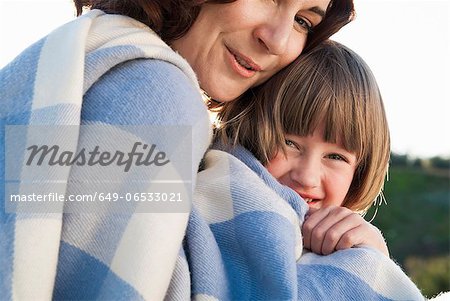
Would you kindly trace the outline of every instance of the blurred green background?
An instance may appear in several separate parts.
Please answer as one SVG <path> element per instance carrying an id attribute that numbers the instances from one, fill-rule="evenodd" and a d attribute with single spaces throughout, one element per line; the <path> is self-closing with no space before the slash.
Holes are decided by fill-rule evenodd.
<path id="1" fill-rule="evenodd" d="M 389 172 L 389 178 L 385 185 L 384 191 L 386 202 L 379 206 L 375 217 L 372 223 L 382 231 L 389 247 L 391 258 L 395 260 L 411 278 L 421 290 L 424 295 L 429 298 L 435 296 L 441 292 L 450 291 L 450 189 L 450 160 L 439 157 L 424 159 L 417 158 L 413 159 L 409 158 L 405 155 L 391 154 L 391 164 Z M 366 215 L 367 220 L 371 219 L 376 211 L 373 207 Z"/>

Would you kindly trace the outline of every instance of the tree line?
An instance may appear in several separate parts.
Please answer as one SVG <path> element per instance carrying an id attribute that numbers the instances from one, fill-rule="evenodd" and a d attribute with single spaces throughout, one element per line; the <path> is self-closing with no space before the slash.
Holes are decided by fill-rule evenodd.
<path id="1" fill-rule="evenodd" d="M 429 158 L 415 158 L 410 156 L 406 154 L 401 154 L 391 153 L 390 162 L 390 166 L 405 166 L 412 167 L 427 168 L 446 169 L 450 170 L 450 158 L 445 158 L 440 156 L 436 156 Z"/>

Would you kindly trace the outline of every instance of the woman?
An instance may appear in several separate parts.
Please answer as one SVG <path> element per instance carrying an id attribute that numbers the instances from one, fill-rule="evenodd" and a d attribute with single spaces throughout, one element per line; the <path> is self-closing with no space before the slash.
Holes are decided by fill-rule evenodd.
<path id="1" fill-rule="evenodd" d="M 62 125 L 151 125 L 146 130 L 126 136 L 169 148 L 187 150 L 190 163 L 187 172 L 195 185 L 197 167 L 210 141 L 210 127 L 196 76 L 202 89 L 214 99 L 222 102 L 231 101 L 250 88 L 261 83 L 294 60 L 305 49 L 309 49 L 338 30 L 350 20 L 353 13 L 353 1 L 259 1 L 249 0 L 227 1 L 143 1 L 96 0 L 92 1 L 75 1 L 79 14 L 85 4 L 93 10 L 58 29 L 29 48 L 0 72 L 1 123 L 9 125 L 59 125 L 53 128 L 37 129 L 33 134 L 13 135 L 14 139 L 29 138 L 58 129 L 55 145 L 66 147 L 65 155 L 73 154 L 91 143 L 122 144 L 115 137 L 92 129 L 81 131 L 73 138 Z M 0 235 L 2 260 L 0 289 L 4 298 L 35 299 L 114 299 L 119 298 L 160 300 L 165 296 L 188 219 L 188 208 L 180 213 L 131 214 L 128 210 L 122 215 L 86 210 L 75 203 L 66 201 L 62 205 L 65 213 L 27 215 L 10 209 L 1 210 L 2 230 Z M 147 174 L 138 172 L 136 166 L 130 172 L 110 173 L 100 168 L 94 172 L 78 167 L 84 162 L 60 156 L 61 169 L 55 172 L 48 165 L 40 180 L 44 182 L 51 179 L 63 183 L 62 192 L 74 196 L 85 194 L 108 196 L 134 196 L 151 191 L 151 180 L 158 179 L 153 167 Z M 4 174 L 5 164 L 1 164 L 1 181 L 10 185 L 9 190 L 18 193 L 26 190 L 24 186 L 13 184 L 36 180 L 26 172 L 16 175 Z M 28 193 L 52 195 L 57 184 L 33 186 Z M 23 149 L 5 150 L 21 158 L 27 151 Z M 182 124 L 193 130 L 191 134 L 179 134 Z M 184 167 L 174 162 L 172 166 L 179 174 Z M 163 132 L 169 126 L 175 126 L 175 131 Z M 186 144 L 183 139 L 191 135 L 193 140 Z M 85 214 L 67 214 L 81 210 Z M 190 179 L 174 178 L 184 183 Z M 2 184 L 0 195 L 6 195 Z M 106 182 L 100 189 L 99 180 Z M 136 155 L 135 149 L 129 153 Z"/>

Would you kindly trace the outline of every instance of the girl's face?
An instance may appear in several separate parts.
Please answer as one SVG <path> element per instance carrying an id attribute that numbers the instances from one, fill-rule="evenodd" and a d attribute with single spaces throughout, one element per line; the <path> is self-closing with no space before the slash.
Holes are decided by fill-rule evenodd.
<path id="1" fill-rule="evenodd" d="M 293 135 L 286 135 L 286 157 L 282 152 L 278 152 L 274 158 L 268 162 L 267 167 L 268 171 L 282 184 L 287 186 L 294 190 L 308 203 L 309 207 L 318 209 L 324 207 L 332 205 L 337 206 L 341 206 L 350 187 L 356 168 L 356 154 L 346 151 L 343 147 L 338 144 L 324 142 L 322 130 L 316 130 L 312 136 L 305 137 Z"/>
<path id="2" fill-rule="evenodd" d="M 321 22 L 330 0 L 238 0 L 232 3 L 222 4 L 203 4 L 198 17 L 187 33 L 181 38 L 172 43 L 172 47 L 182 55 L 189 63 L 197 74 L 201 87 L 214 99 L 225 102 L 233 100 L 239 96 L 251 87 L 259 85 L 295 59 L 304 48 L 309 30 Z"/>

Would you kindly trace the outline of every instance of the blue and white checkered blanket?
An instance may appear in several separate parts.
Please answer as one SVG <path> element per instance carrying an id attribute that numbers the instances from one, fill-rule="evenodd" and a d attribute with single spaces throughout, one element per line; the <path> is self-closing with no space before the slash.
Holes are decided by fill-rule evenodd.
<path id="1" fill-rule="evenodd" d="M 195 75 L 188 64 L 145 25 L 124 16 L 105 14 L 99 10 L 94 10 L 60 27 L 30 47 L 0 71 L 0 300 L 49 300 L 53 299 L 90 300 L 162 300 L 166 294 L 188 221 L 189 209 L 182 213 L 148 213 L 102 214 L 91 212 L 87 214 L 55 213 L 41 214 L 5 213 L 5 186 L 11 184 L 9 179 L 5 179 L 5 145 L 5 125 L 47 126 L 59 129 L 64 125 L 167 125 L 191 125 L 193 138 L 188 147 L 182 140 L 168 142 L 193 151 L 189 158 L 192 163 L 190 172 L 196 176 L 198 165 L 210 142 L 211 127 L 206 107 L 203 102 Z M 77 179 L 94 183 L 102 178 L 90 173 L 80 174 L 84 168 L 60 167 L 62 183 L 68 183 L 77 175 Z M 86 96 L 106 75 L 113 78 L 98 96 L 94 95 L 86 101 Z M 113 188 L 133 193 L 146 191 L 130 189 L 122 177 L 114 178 Z M 70 140 L 63 138 L 65 150 L 76 150 L 84 136 Z M 82 184 L 73 182 L 66 186 L 68 191 L 84 193 Z M 122 66 L 143 66 L 143 72 L 129 75 Z M 53 187 L 48 183 L 37 188 L 44 193 L 53 193 Z M 161 68 L 173 75 L 175 79 L 161 75 Z M 143 181 L 153 180 L 139 173 Z M 117 141 L 110 137 L 113 147 Z M 166 143 L 163 139 L 154 143 Z M 23 178 L 17 178 L 19 185 Z"/>
<path id="2" fill-rule="evenodd" d="M 327 256 L 321 256 L 311 253 L 303 252 L 300 228 L 307 210 L 307 204 L 294 192 L 285 186 L 280 185 L 254 157 L 247 150 L 237 147 L 229 153 L 219 150 L 212 150 L 207 153 L 205 161 L 205 169 L 199 173 L 198 182 L 194 200 L 194 209 L 189 221 L 184 247 L 184 252 L 180 253 L 169 293 L 177 299 L 181 300 L 188 287 L 186 283 L 191 275 L 192 295 L 195 300 L 424 300 L 418 289 L 403 271 L 390 259 L 376 250 L 368 248 L 355 248 L 339 251 Z"/>

